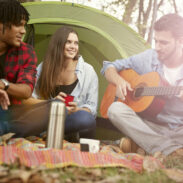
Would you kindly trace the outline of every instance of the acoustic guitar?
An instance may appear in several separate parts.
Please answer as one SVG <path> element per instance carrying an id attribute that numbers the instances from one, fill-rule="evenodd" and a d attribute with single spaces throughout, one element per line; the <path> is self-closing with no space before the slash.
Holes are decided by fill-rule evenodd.
<path id="1" fill-rule="evenodd" d="M 162 110 L 165 103 L 165 101 L 163 97 L 164 96 L 178 95 L 183 88 L 183 86 L 166 86 L 162 85 L 162 83 L 158 73 L 156 72 L 152 72 L 142 75 L 137 74 L 134 70 L 130 69 L 129 69 L 119 72 L 120 76 L 130 83 L 133 90 L 132 92 L 128 91 L 126 96 L 125 101 L 123 101 L 115 96 L 116 92 L 116 86 L 113 84 L 109 84 L 105 92 L 101 102 L 100 108 L 100 112 L 102 117 L 107 118 L 107 112 L 109 107 L 114 101 L 118 101 L 122 102 L 126 104 L 142 117 L 150 118 L 154 117 Z"/>

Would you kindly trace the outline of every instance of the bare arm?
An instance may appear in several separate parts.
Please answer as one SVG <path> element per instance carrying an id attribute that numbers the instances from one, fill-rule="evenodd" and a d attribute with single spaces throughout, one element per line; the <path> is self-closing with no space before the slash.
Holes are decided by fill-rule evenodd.
<path id="1" fill-rule="evenodd" d="M 107 80 L 109 82 L 115 85 L 116 85 L 116 96 L 122 99 L 123 100 L 125 100 L 125 96 L 127 95 L 127 90 L 133 91 L 132 90 L 130 83 L 129 83 L 120 76 L 117 71 L 114 67 L 109 67 L 105 72 L 105 77 Z"/>
<path id="2" fill-rule="evenodd" d="M 105 72 L 105 78 L 106 78 L 108 82 L 113 83 L 115 85 L 117 85 L 124 81 L 124 79 L 118 74 L 117 70 L 113 67 L 109 67 Z"/>
<path id="3" fill-rule="evenodd" d="M 22 99 L 26 99 L 30 97 L 32 93 L 31 87 L 29 85 L 25 84 L 19 84 L 11 83 L 10 82 L 9 87 L 6 92 L 8 93 L 8 95 L 15 97 L 13 98 Z M 0 89 L 2 89 L 3 91 L 4 87 L 5 87 L 3 82 L 1 80 L 0 82 Z"/>
<path id="4" fill-rule="evenodd" d="M 30 97 L 30 98 L 22 101 L 23 104 L 30 105 L 36 104 L 44 101 L 45 100 L 37 99 L 36 99 L 32 97 Z"/>

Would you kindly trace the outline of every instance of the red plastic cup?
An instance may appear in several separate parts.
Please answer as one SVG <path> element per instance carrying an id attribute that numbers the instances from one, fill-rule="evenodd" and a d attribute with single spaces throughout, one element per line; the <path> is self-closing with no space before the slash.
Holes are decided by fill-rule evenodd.
<path id="1" fill-rule="evenodd" d="M 67 103 L 72 102 L 73 102 L 74 98 L 74 96 L 70 95 L 66 95 L 68 96 L 64 97 L 65 101 L 65 105 L 68 106 L 70 105 Z"/>

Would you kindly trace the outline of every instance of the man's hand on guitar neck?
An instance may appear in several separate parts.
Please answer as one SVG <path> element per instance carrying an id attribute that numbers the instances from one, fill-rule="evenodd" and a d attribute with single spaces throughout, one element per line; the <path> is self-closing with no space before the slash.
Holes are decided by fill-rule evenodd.
<path id="1" fill-rule="evenodd" d="M 127 90 L 132 91 L 134 90 L 132 89 L 130 83 L 125 80 L 121 77 L 120 78 L 117 82 L 116 85 L 116 96 L 121 99 L 124 100 L 125 100 L 127 94 Z"/>

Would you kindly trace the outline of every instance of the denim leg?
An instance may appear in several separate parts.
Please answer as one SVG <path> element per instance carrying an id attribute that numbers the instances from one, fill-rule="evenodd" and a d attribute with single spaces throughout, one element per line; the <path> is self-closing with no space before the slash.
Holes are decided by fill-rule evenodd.
<path id="1" fill-rule="evenodd" d="M 82 110 L 78 111 L 74 113 L 70 114 L 66 116 L 65 127 L 65 134 L 67 134 L 77 132 L 81 132 L 87 130 L 93 130 L 96 126 L 96 121 L 93 115 L 90 113 L 86 111 Z"/>
<path id="2" fill-rule="evenodd" d="M 9 123 L 10 115 L 9 112 L 10 114 L 9 110 L 3 110 L 0 105 L 0 136 L 9 132 Z"/>

